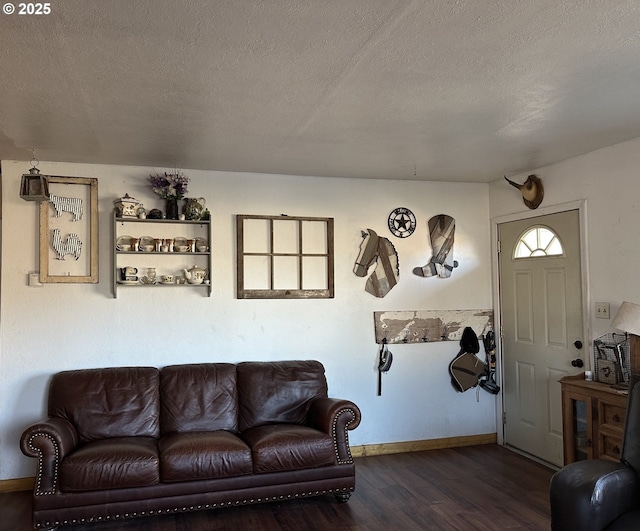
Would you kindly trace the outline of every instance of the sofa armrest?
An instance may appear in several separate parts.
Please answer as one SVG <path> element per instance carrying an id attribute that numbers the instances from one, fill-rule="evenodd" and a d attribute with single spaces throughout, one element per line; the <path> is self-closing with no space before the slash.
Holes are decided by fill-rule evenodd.
<path id="1" fill-rule="evenodd" d="M 61 460 L 77 447 L 78 439 L 76 430 L 70 422 L 62 418 L 50 418 L 45 421 L 33 425 L 27 428 L 22 435 L 20 443 L 22 452 L 29 457 L 36 457 L 38 460 L 34 495 L 45 495 L 55 493 L 58 487 L 58 476 Z"/>
<path id="2" fill-rule="evenodd" d="M 637 479 L 634 470 L 622 463 L 596 459 L 572 463 L 564 467 L 553 476 L 550 483 L 550 494 L 552 531 L 598 531 L 604 529 L 618 517 L 637 506 Z"/>
<path id="3" fill-rule="evenodd" d="M 307 425 L 326 433 L 333 437 L 337 460 L 338 464 L 353 463 L 353 459 L 350 451 L 347 431 L 355 429 L 359 425 L 361 418 L 361 413 L 358 407 L 352 402 L 347 400 L 330 398 L 318 398 L 312 402 L 307 415 Z"/>

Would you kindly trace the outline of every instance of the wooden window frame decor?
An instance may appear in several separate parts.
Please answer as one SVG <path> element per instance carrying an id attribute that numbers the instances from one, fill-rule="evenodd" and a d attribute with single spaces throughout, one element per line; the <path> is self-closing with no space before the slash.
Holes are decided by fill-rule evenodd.
<path id="1" fill-rule="evenodd" d="M 334 298 L 334 218 L 311 217 L 244 215 L 236 215 L 237 233 L 237 299 L 299 299 Z M 260 279 L 257 283 L 246 274 L 251 271 Z M 318 234 L 318 228 L 323 234 L 321 238 Z"/>
<path id="2" fill-rule="evenodd" d="M 98 182 L 96 178 L 48 176 L 50 200 L 41 202 L 39 212 L 39 246 L 40 283 L 98 283 Z"/>

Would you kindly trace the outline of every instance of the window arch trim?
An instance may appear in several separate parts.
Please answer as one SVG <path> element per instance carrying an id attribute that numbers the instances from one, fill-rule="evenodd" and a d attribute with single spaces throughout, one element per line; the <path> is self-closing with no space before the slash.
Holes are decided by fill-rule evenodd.
<path id="1" fill-rule="evenodd" d="M 558 234 L 552 229 L 545 225 L 534 225 L 526 229 L 517 240 L 511 257 L 515 260 L 544 258 L 548 257 L 565 256 L 564 246 Z"/>

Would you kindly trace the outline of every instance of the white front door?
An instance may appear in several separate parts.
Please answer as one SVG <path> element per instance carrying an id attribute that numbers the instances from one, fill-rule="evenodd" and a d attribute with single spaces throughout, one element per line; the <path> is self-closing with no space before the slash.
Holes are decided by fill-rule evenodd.
<path id="1" fill-rule="evenodd" d="M 561 389 L 558 381 L 561 377 L 580 372 L 579 364 L 587 355 L 583 333 L 579 215 L 577 210 L 564 212 L 500 224 L 498 230 L 501 251 L 499 257 L 502 318 L 503 399 L 505 430 L 505 443 L 555 465 L 563 466 Z"/>

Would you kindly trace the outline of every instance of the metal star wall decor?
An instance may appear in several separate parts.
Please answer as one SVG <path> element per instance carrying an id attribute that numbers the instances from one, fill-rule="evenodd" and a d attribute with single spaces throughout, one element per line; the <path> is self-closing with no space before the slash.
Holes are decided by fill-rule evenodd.
<path id="1" fill-rule="evenodd" d="M 416 225 L 416 218 L 412 211 L 407 208 L 402 207 L 398 207 L 391 212 L 388 219 L 388 228 L 393 235 L 400 238 L 405 238 L 410 236 L 415 231 Z"/>

